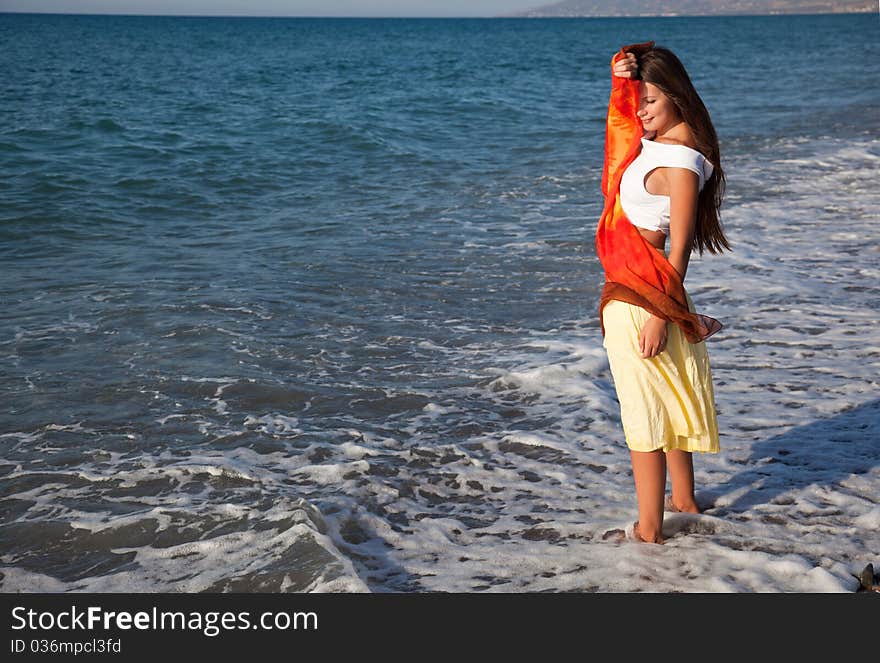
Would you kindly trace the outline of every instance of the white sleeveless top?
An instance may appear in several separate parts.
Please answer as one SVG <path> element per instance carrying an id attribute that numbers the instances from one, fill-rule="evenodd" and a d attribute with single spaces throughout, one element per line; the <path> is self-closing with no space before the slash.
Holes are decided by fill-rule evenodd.
<path id="1" fill-rule="evenodd" d="M 620 187 L 620 201 L 622 209 L 633 225 L 650 230 L 659 230 L 668 236 L 670 221 L 670 196 L 650 194 L 644 187 L 644 179 L 649 172 L 658 167 L 679 167 L 688 169 L 697 173 L 699 177 L 699 191 L 703 188 L 706 181 L 712 174 L 714 167 L 700 152 L 685 145 L 662 143 L 642 138 L 642 149 L 623 174 Z"/>

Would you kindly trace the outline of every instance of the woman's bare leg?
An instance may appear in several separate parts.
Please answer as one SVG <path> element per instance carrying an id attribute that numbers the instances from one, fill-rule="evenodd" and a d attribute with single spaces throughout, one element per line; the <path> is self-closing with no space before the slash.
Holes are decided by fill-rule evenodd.
<path id="1" fill-rule="evenodd" d="M 634 479 L 638 502 L 639 518 L 636 535 L 645 542 L 663 543 L 662 530 L 666 476 L 666 455 L 661 449 L 649 452 L 631 451 L 631 455 Z"/>
<path id="2" fill-rule="evenodd" d="M 679 511 L 691 513 L 700 513 L 694 497 L 694 479 L 692 453 L 676 449 L 667 452 L 667 462 L 672 488 L 672 502 Z"/>

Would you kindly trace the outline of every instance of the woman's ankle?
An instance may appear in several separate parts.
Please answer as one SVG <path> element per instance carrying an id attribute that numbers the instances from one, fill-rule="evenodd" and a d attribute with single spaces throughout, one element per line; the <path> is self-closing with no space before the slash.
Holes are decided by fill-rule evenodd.
<path id="1" fill-rule="evenodd" d="M 667 503 L 667 506 L 672 506 L 674 511 L 699 514 L 701 511 L 695 500 L 692 496 L 688 496 L 681 498 L 675 495 L 671 495 Z"/>

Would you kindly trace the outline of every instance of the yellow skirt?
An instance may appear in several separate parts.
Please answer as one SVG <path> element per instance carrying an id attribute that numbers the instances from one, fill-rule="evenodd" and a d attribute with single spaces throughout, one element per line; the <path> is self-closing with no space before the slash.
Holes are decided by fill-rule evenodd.
<path id="1" fill-rule="evenodd" d="M 639 333 L 650 315 L 644 308 L 614 299 L 605 305 L 602 314 L 606 334 L 603 343 L 606 350 L 619 401 L 623 428 L 627 446 L 634 451 L 677 450 L 717 453 L 720 449 L 711 372 L 705 342 L 690 344 L 676 324 L 667 324 L 667 347 L 655 357 L 642 358 L 639 351 Z M 689 310 L 695 310 L 690 296 L 686 294 Z"/>

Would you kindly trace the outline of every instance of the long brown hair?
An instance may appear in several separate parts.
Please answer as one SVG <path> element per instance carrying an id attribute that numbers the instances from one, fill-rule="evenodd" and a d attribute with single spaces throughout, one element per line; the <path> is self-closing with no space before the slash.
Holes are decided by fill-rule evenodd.
<path id="1" fill-rule="evenodd" d="M 701 255 L 705 249 L 714 254 L 731 248 L 723 232 L 719 211 L 725 189 L 726 179 L 722 168 L 718 138 L 709 114 L 681 62 L 673 52 L 663 47 L 655 46 L 638 56 L 639 78 L 658 87 L 675 105 L 684 122 L 689 126 L 694 136 L 696 147 L 714 166 L 713 173 L 704 184 L 698 198 L 697 220 L 693 242 Z"/>

